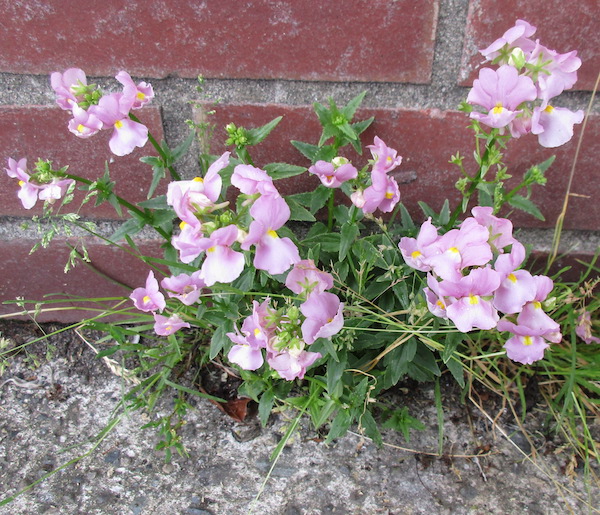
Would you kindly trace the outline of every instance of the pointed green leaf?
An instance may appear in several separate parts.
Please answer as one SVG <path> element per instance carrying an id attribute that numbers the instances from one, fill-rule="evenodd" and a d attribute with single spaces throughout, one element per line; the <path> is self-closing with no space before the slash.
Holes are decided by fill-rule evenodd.
<path id="1" fill-rule="evenodd" d="M 345 258 L 349 249 L 354 242 L 359 233 L 359 229 L 357 225 L 353 223 L 347 223 L 342 226 L 340 234 L 341 234 L 339 252 L 338 256 L 340 261 L 343 261 Z"/>
<path id="2" fill-rule="evenodd" d="M 291 144 L 313 163 L 316 162 L 315 156 L 319 150 L 319 146 L 295 140 L 291 140 Z"/>
<path id="3" fill-rule="evenodd" d="M 310 211 L 302 206 L 295 200 L 287 196 L 286 201 L 290 209 L 290 220 L 297 221 L 304 221 L 313 222 L 317 220 Z"/>
<path id="4" fill-rule="evenodd" d="M 366 91 L 363 91 L 349 101 L 347 105 L 343 107 L 341 111 L 348 120 L 352 120 L 354 116 L 356 111 L 361 104 L 366 94 Z"/>
<path id="5" fill-rule="evenodd" d="M 510 205 L 527 213 L 542 221 L 546 220 L 537 206 L 530 200 L 520 195 L 514 195 L 509 201 Z"/>
<path id="6" fill-rule="evenodd" d="M 269 175 L 273 180 L 277 180 L 296 176 L 301 174 L 307 171 L 307 168 L 301 166 L 293 165 L 285 163 L 272 163 L 265 166 L 264 169 Z"/>
<path id="7" fill-rule="evenodd" d="M 269 134 L 278 124 L 282 120 L 283 116 L 279 116 L 268 123 L 260 127 L 248 130 L 247 129 L 248 145 L 255 145 L 263 141 Z"/>

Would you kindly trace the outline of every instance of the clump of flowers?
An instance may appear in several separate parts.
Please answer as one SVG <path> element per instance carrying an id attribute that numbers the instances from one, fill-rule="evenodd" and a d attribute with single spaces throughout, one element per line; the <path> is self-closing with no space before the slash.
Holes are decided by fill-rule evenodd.
<path id="1" fill-rule="evenodd" d="M 63 73 L 55 72 L 51 74 L 51 84 L 57 96 L 57 104 L 63 109 L 71 112 L 73 117 L 68 123 L 69 130 L 79 138 L 88 138 L 102 130 L 113 130 L 112 135 L 109 141 L 110 150 L 117 156 L 123 156 L 129 154 L 137 147 L 143 147 L 148 139 L 148 130 L 146 126 L 130 117 L 131 111 L 142 108 L 151 101 L 154 96 L 152 86 L 142 81 L 136 85 L 129 74 L 121 70 L 115 77 L 123 86 L 122 91 L 107 94 L 103 93 L 96 85 L 88 85 L 85 72 L 80 69 L 73 68 L 67 70 Z"/>
<path id="2" fill-rule="evenodd" d="M 570 140 L 573 135 L 573 125 L 582 122 L 584 114 L 581 109 L 575 112 L 553 105 L 553 99 L 565 90 L 572 88 L 577 79 L 577 71 L 581 64 L 576 51 L 561 54 L 542 45 L 538 40 L 531 40 L 537 29 L 524 20 L 517 20 L 516 25 L 488 47 L 479 52 L 492 64 L 498 65 L 498 69 L 482 68 L 467 98 L 468 103 L 482 108 L 484 112 L 472 111 L 470 117 L 490 127 L 509 131 L 513 138 L 518 138 L 529 133 L 537 135 L 540 145 L 550 148 L 558 147 Z"/>
<path id="3" fill-rule="evenodd" d="M 439 213 L 420 201 L 426 219 L 417 230 L 409 212 L 400 201 L 400 188 L 392 172 L 403 163 L 400 154 L 377 136 L 366 147 L 371 154 L 359 165 L 362 154 L 361 136 L 374 119 L 352 121 L 365 93 L 356 96 L 345 106 L 314 104 L 323 131 L 318 143 L 290 142 L 309 162 L 306 167 L 277 163 L 254 165 L 250 149 L 268 136 L 281 118 L 251 130 L 228 123 L 226 144 L 232 148 L 218 155 L 200 155 L 201 170 L 195 178 L 182 180 L 173 166 L 195 138 L 195 129 L 176 150 L 157 142 L 133 113 L 153 99 L 152 85 L 135 81 L 123 70 L 115 76 L 122 90 L 109 94 L 88 83 L 84 71 L 74 68 L 50 76 L 59 106 L 72 115 L 66 126 L 77 137 L 87 139 L 102 130 L 112 130 L 109 146 L 114 155 L 125 156 L 150 141 L 158 155 L 141 158 L 154 169 L 148 199 L 136 205 L 117 195 L 108 171 L 98 180 L 76 176 L 41 160 L 28 172 L 26 159 L 8 159 L 7 176 L 19 180 L 19 197 L 27 210 L 41 200 L 45 202 L 44 216 L 51 217 L 50 205 L 63 197 L 63 206 L 73 199 L 69 193 L 78 181 L 88 193 L 83 203 L 95 196 L 97 203 L 108 201 L 121 214 L 125 209 L 131 217 L 108 239 L 118 245 L 123 238 L 136 252 L 133 236 L 147 225 L 163 238 L 164 258 L 141 257 L 150 268 L 144 285 L 133 289 L 128 299 L 131 328 L 110 331 L 126 353 L 134 347 L 144 365 L 151 360 L 160 371 L 151 375 L 136 401 L 143 405 L 146 391 L 174 384 L 171 374 L 177 363 L 203 363 L 223 357 L 236 368 L 246 394 L 258 401 L 263 424 L 276 396 L 288 396 L 292 381 L 307 378 L 309 395 L 283 401 L 307 411 L 317 428 L 330 423 L 329 439 L 338 437 L 356 420 L 374 440 L 382 439 L 370 410 L 372 397 L 407 376 L 423 382 L 440 375 L 442 360 L 461 387 L 465 382 L 460 353 L 453 353 L 464 333 L 490 330 L 495 343 L 498 332 L 507 333 L 503 344 L 508 358 L 527 365 L 542 359 L 547 348 L 562 341 L 561 328 L 553 316 L 552 279 L 525 271 L 526 248 L 513 236 L 513 223 L 497 215 L 505 204 L 544 219 L 530 199 L 532 185 L 546 183 L 544 173 L 553 159 L 531 168 L 516 187 L 503 188 L 509 176 L 501 155 L 509 139 L 534 133 L 543 147 L 554 147 L 567 143 L 584 114 L 554 106 L 554 97 L 573 86 L 581 62 L 574 52 L 560 54 L 531 39 L 536 29 L 522 20 L 480 53 L 496 68 L 483 67 L 461 109 L 469 113 L 477 141 L 473 174 L 458 153 L 450 159 L 462 172 L 457 184 L 463 200 L 451 211 L 447 200 Z M 276 181 L 304 173 L 319 180 L 315 190 L 284 195 Z M 581 312 L 575 333 L 586 343 L 597 343 L 589 312 Z M 124 335 L 153 328 L 156 346 L 131 345 Z M 165 195 L 154 195 L 158 182 L 169 175 Z M 292 230 L 294 221 L 310 225 L 301 237 Z M 390 424 L 407 422 L 405 412 L 390 415 Z M 445 342 L 438 346 L 440 320 L 454 327 L 443 329 Z M 78 213 L 63 215 L 64 220 L 79 221 Z M 346 157 L 352 149 L 359 157 Z"/>
<path id="4" fill-rule="evenodd" d="M 551 342 L 558 343 L 562 338 L 559 325 L 544 313 L 542 306 L 553 286 L 552 280 L 545 276 L 533 276 L 527 271 L 520 268 L 525 258 L 525 248 L 512 236 L 512 224 L 509 220 L 493 216 L 491 207 L 475 207 L 472 211 L 473 217 L 466 218 L 459 227 L 440 235 L 429 219 L 421 227 L 419 234 L 416 238 L 405 237 L 400 240 L 399 247 L 408 265 L 427 274 L 427 286 L 424 291 L 429 310 L 436 316 L 452 321 L 459 330 L 466 333 L 475 329 L 508 331 L 513 334 L 504 345 L 509 358 L 525 364 L 530 364 L 543 358 L 544 350 Z M 500 319 L 499 313 L 504 313 L 505 317 Z"/>
<path id="5" fill-rule="evenodd" d="M 66 168 L 57 171 L 52 170 L 51 163 L 40 160 L 37 162 L 33 172 L 29 172 L 27 168 L 27 160 L 24 158 L 17 161 L 9 157 L 6 171 L 8 176 L 17 179 L 19 184 L 20 188 L 17 194 L 24 208 L 29 209 L 33 208 L 39 199 L 40 200 L 52 204 L 63 197 L 69 188 L 74 185 L 74 180 L 65 177 Z"/>

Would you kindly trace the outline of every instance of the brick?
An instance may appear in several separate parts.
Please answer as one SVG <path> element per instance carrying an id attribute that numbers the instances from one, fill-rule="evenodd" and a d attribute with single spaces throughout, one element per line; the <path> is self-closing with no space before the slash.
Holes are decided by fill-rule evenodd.
<path id="1" fill-rule="evenodd" d="M 14 179 L 8 178 L 4 171 L 9 156 L 15 159 L 27 157 L 29 169 L 33 168 L 37 158 L 50 159 L 57 168 L 69 165 L 69 172 L 94 181 L 103 175 L 106 161 L 112 162 L 109 166 L 112 180 L 117 182 L 116 193 L 132 202 L 144 201 L 152 178 L 152 172 L 149 166 L 140 162 L 139 158 L 146 155 L 157 155 L 149 142 L 143 149 L 136 149 L 130 155 L 122 157 L 114 156 L 108 146 L 111 131 L 103 131 L 88 139 L 79 139 L 69 132 L 66 126 L 70 118 L 69 114 L 59 108 L 36 106 L 0 106 L 0 147 L 3 153 L 1 165 L 2 169 L 1 178 L 3 186 L 0 190 L 0 215 L 25 216 L 42 213 L 42 203 L 38 202 L 34 208 L 28 211 L 23 208 L 17 196 L 18 185 Z M 139 117 L 149 128 L 159 142 L 163 139 L 162 125 L 159 107 L 148 107 L 138 111 Z M 91 201 L 80 210 L 81 215 L 97 218 L 118 218 L 116 212 L 108 203 L 94 208 Z M 75 201 L 70 205 L 74 211 L 78 205 Z M 80 191 L 76 197 L 80 200 L 84 197 Z"/>
<path id="2" fill-rule="evenodd" d="M 135 76 L 162 77 L 175 74 L 182 77 L 249 78 L 349 81 L 381 81 L 427 83 L 430 79 L 439 0 L 416 3 L 410 0 L 348 0 L 343 3 L 284 0 L 278 1 L 256 0 L 240 3 L 217 0 L 169 2 L 154 0 L 107 1 L 81 0 L 66 13 L 63 0 L 49 0 L 42 3 L 31 0 L 16 2 L 1 0 L 0 7 L 8 23 L 0 26 L 0 38 L 4 43 L 0 58 L 0 72 L 43 74 L 75 66 L 85 69 L 90 75 L 111 76 L 123 68 Z"/>
<path id="3" fill-rule="evenodd" d="M 448 163 L 449 157 L 459 151 L 465 157 L 466 170 L 475 171 L 472 157 L 474 146 L 472 132 L 467 128 L 468 118 L 461 112 L 444 112 L 437 110 L 365 109 L 357 111 L 356 121 L 375 115 L 375 123 L 364 133 L 363 144 L 370 144 L 376 134 L 403 156 L 403 164 L 393 172 L 399 184 L 403 201 L 416 220 L 423 220 L 423 215 L 416 202 L 424 201 L 439 211 L 445 198 L 449 198 L 453 207 L 461 197 L 453 187 L 460 174 L 455 166 Z M 220 104 L 210 122 L 216 124 L 211 151 L 217 154 L 227 149 L 220 143 L 226 139 L 225 125 L 230 122 L 249 128 L 261 125 L 280 115 L 284 117 L 282 121 L 266 140 L 250 150 L 256 166 L 281 161 L 306 166 L 311 165 L 288 141 L 297 140 L 317 144 L 320 134 L 320 126 L 310 106 L 301 106 L 231 104 Z M 510 172 L 517 181 L 530 167 L 556 154 L 556 160 L 547 173 L 548 183 L 545 187 L 536 187 L 533 199 L 540 207 L 547 221 L 541 222 L 524 213 L 516 212 L 510 216 L 516 225 L 524 227 L 552 227 L 561 209 L 576 146 L 576 141 L 582 126 L 575 126 L 575 139 L 558 149 L 544 149 L 537 144 L 537 138 L 532 135 L 510 142 L 506 160 Z M 600 154 L 600 117 L 594 114 L 588 124 L 576 170 L 565 228 L 599 230 L 600 204 L 595 200 L 600 193 L 597 180 L 597 161 Z M 317 183 L 314 177 L 302 175 L 278 183 L 283 194 L 311 190 Z M 346 156 L 362 167 L 370 155 L 367 151 L 361 158 L 352 151 Z"/>
<path id="4" fill-rule="evenodd" d="M 583 90 L 592 90 L 600 67 L 600 19 L 598 15 L 598 0 L 580 0 L 566 4 L 563 0 L 530 0 L 526 2 L 517 0 L 470 0 L 460 78 L 461 85 L 470 85 L 476 76 L 482 58 L 478 50 L 486 47 L 498 38 L 519 19 L 523 19 L 536 26 L 537 30 L 533 37 L 549 48 L 562 53 L 577 50 L 582 63 L 574 89 Z"/>
<path id="5" fill-rule="evenodd" d="M 29 256 L 35 240 L 5 240 L 0 247 L 0 259 L 3 279 L 0 288 L 0 314 L 14 313 L 20 309 L 15 305 L 2 302 L 22 297 L 29 300 L 60 299 L 62 294 L 87 298 L 95 298 L 128 296 L 133 288 L 144 285 L 150 267 L 137 258 L 113 246 L 107 246 L 96 240 L 88 239 L 86 245 L 92 264 L 98 271 L 128 287 L 120 286 L 97 274 L 84 264 L 80 263 L 68 273 L 63 272 L 70 250 L 63 241 L 55 239 L 47 249 L 39 249 Z M 86 317 L 95 315 L 95 311 L 64 310 L 41 313 L 37 319 L 43 321 L 77 322 Z M 138 244 L 144 254 L 156 256 L 160 255 L 159 242 L 147 241 Z M 66 301 L 57 306 L 76 306 L 75 302 Z M 100 304 L 88 304 L 83 305 L 96 309 L 101 308 Z M 105 305 L 115 305 L 116 301 Z M 47 305 L 51 308 L 58 305 Z"/>

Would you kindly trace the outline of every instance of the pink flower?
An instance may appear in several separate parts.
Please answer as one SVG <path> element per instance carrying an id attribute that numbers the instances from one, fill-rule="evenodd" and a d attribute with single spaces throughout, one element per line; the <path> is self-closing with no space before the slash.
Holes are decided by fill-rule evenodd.
<path id="1" fill-rule="evenodd" d="M 313 293 L 300 307 L 301 312 L 306 318 L 302 324 L 301 329 L 304 341 L 308 344 L 312 344 L 317 338 L 328 338 L 338 333 L 343 328 L 343 309 L 344 305 L 335 294 L 324 292 L 322 293 Z"/>
<path id="2" fill-rule="evenodd" d="M 183 321 L 176 313 L 168 317 L 154 313 L 155 324 L 154 325 L 154 330 L 157 335 L 164 336 L 169 336 L 177 331 L 182 328 L 189 328 L 190 324 Z"/>
<path id="3" fill-rule="evenodd" d="M 471 112 L 470 117 L 494 128 L 503 128 L 513 121 L 521 111 L 517 109 L 523 102 L 535 100 L 537 96 L 537 91 L 533 82 L 529 77 L 520 75 L 514 66 L 503 65 L 496 70 L 489 68 L 480 69 L 479 78 L 474 81 L 473 87 L 466 98 L 468 103 L 480 106 L 487 110 L 487 113 Z"/>
<path id="4" fill-rule="evenodd" d="M 504 279 L 494 294 L 493 304 L 497 309 L 506 314 L 519 313 L 525 304 L 533 300 L 535 293 L 535 282 L 531 274 L 525 270 L 519 270 L 509 273 Z"/>
<path id="5" fill-rule="evenodd" d="M 238 365 L 243 369 L 248 370 L 255 370 L 261 367 L 264 361 L 264 360 L 260 346 L 255 343 L 248 340 L 249 333 L 242 334 L 236 329 L 236 333 L 226 333 L 227 337 L 235 344 L 230 350 L 227 357 L 228 357 L 229 361 Z"/>
<path id="6" fill-rule="evenodd" d="M 189 306 L 197 302 L 201 294 L 202 290 L 206 285 L 204 281 L 200 277 L 200 271 L 197 271 L 190 275 L 183 273 L 176 276 L 166 277 L 161 281 L 161 286 L 166 290 L 169 297 L 173 297 L 178 299 L 185 305 Z"/>
<path id="7" fill-rule="evenodd" d="M 306 260 L 298 261 L 287 275 L 285 285 L 292 291 L 297 294 L 304 294 L 308 295 L 314 292 L 320 293 L 333 287 L 333 277 L 329 273 L 319 270 L 315 265 L 313 260 L 308 259 Z"/>
<path id="8" fill-rule="evenodd" d="M 161 311 L 165 309 L 166 305 L 165 299 L 162 293 L 160 293 L 158 281 L 155 279 L 153 271 L 150 271 L 147 277 L 145 287 L 141 287 L 134 289 L 130 297 L 137 309 L 147 312 L 152 311 Z"/>
<path id="9" fill-rule="evenodd" d="M 600 338 L 592 335 L 592 328 L 591 313 L 584 310 L 578 318 L 577 325 L 575 331 L 577 335 L 587 344 L 600 343 Z"/>
<path id="10" fill-rule="evenodd" d="M 173 247 L 179 251 L 179 258 L 183 263 L 188 264 L 198 257 L 205 249 L 204 235 L 199 222 L 195 226 L 186 222 L 182 222 L 180 225 L 181 230 L 179 234 L 174 235 L 171 240 Z"/>
<path id="11" fill-rule="evenodd" d="M 432 274 L 427 274 L 427 281 L 428 287 L 423 289 L 428 307 L 429 311 L 436 316 L 447 319 L 446 308 L 448 302 L 441 293 L 439 287 L 439 283 Z M 456 299 L 452 297 L 449 303 L 454 302 Z"/>
<path id="12" fill-rule="evenodd" d="M 462 277 L 462 270 L 470 266 L 479 266 L 487 264 L 493 257 L 491 249 L 488 243 L 489 235 L 488 229 L 480 224 L 473 218 L 467 218 L 461 224 L 460 229 L 452 229 L 440 237 L 429 246 L 436 248 L 436 254 L 432 249 L 428 249 L 428 256 L 423 260 L 423 264 L 429 265 L 435 274 L 445 280 L 456 281 Z"/>
<path id="13" fill-rule="evenodd" d="M 581 59 L 577 57 L 577 51 L 572 51 L 565 54 L 560 54 L 543 46 L 538 41 L 527 60 L 531 65 L 538 66 L 543 63 L 543 72 L 539 74 L 537 82 L 538 96 L 543 102 L 542 107 L 546 106 L 550 99 L 571 88 L 577 80 L 577 71 L 582 64 Z"/>
<path id="14" fill-rule="evenodd" d="M 200 278 L 205 281 L 206 286 L 211 286 L 217 282 L 224 283 L 229 283 L 237 279 L 244 269 L 245 259 L 243 254 L 232 249 L 229 247 L 237 240 L 238 234 L 238 229 L 236 225 L 232 224 L 225 227 L 215 230 L 210 236 L 199 241 L 199 247 L 206 251 L 206 256 L 201 268 L 200 274 Z"/>
<path id="15" fill-rule="evenodd" d="M 352 194 L 351 199 L 354 205 L 359 208 L 365 213 L 373 213 L 378 209 L 384 212 L 391 212 L 400 198 L 400 194 L 397 182 L 393 177 L 389 177 L 385 172 L 374 169 L 371 175 L 372 184 L 363 191 Z"/>
<path id="16" fill-rule="evenodd" d="M 120 71 L 115 77 L 124 87 L 123 92 L 123 96 L 131 101 L 131 109 L 138 109 L 146 105 L 154 98 L 154 94 L 152 86 L 145 82 L 141 82 L 136 85 L 129 74 L 124 71 Z"/>
<path id="17" fill-rule="evenodd" d="M 521 264 L 525 257 L 525 249 L 522 244 L 515 240 L 512 244 L 512 248 L 510 253 L 501 254 L 496 260 L 494 267 L 496 271 L 500 274 L 502 281 L 495 293 L 493 303 L 496 308 L 506 314 L 518 313 L 526 303 L 534 300 L 537 283 L 530 273 L 524 270 L 516 270 Z"/>
<path id="18" fill-rule="evenodd" d="M 357 177 L 358 172 L 352 164 L 348 162 L 343 163 L 337 166 L 333 163 L 320 160 L 308 169 L 308 172 L 318 176 L 323 185 L 330 188 L 336 188 L 346 181 Z"/>
<path id="19" fill-rule="evenodd" d="M 528 38 L 535 34 L 536 28 L 525 21 L 520 19 L 516 21 L 515 26 L 505 32 L 502 37 L 498 39 L 485 49 L 479 51 L 488 60 L 492 60 L 501 55 L 501 51 L 506 45 L 508 50 L 515 47 L 521 48 L 525 52 L 531 51 L 536 44 Z"/>
<path id="20" fill-rule="evenodd" d="M 51 85 L 57 95 L 56 102 L 63 110 L 71 110 L 73 106 L 80 102 L 82 98 L 76 95 L 75 88 L 79 86 L 87 86 L 87 81 L 86 76 L 83 70 L 75 68 L 70 68 L 63 73 L 57 72 L 53 72 L 50 77 Z"/>
<path id="21" fill-rule="evenodd" d="M 17 195 L 25 209 L 30 209 L 34 207 L 38 200 L 46 201 L 51 204 L 63 197 L 70 185 L 75 182 L 71 179 L 61 179 L 57 177 L 50 179 L 50 182 L 40 183 L 35 182 L 27 171 L 27 160 L 24 158 L 17 161 L 9 157 L 8 162 L 8 168 L 5 169 L 9 177 L 18 179 L 20 188 Z"/>
<path id="22" fill-rule="evenodd" d="M 414 269 L 426 272 L 431 270 L 431 266 L 423 261 L 429 256 L 438 253 L 438 249 L 432 245 L 439 239 L 437 229 L 431 222 L 431 217 L 422 224 L 416 239 L 407 237 L 401 238 L 398 245 L 404 259 L 407 264 Z"/>
<path id="23" fill-rule="evenodd" d="M 242 249 L 248 250 L 253 244 L 255 247 L 254 267 L 258 269 L 264 270 L 274 275 L 283 273 L 292 265 L 300 260 L 298 250 L 295 244 L 287 237 L 280 238 L 276 231 L 286 223 L 290 215 L 290 210 L 283 198 L 277 195 L 267 194 L 258 198 L 250 209 L 250 214 L 254 218 L 249 227 L 249 233 L 241 245 Z"/>
<path id="24" fill-rule="evenodd" d="M 231 179 L 231 184 L 239 189 L 243 193 L 247 195 L 254 195 L 258 193 L 265 194 L 279 195 L 274 185 L 271 177 L 263 170 L 253 166 L 244 164 L 240 164 L 235 167 Z"/>
<path id="25" fill-rule="evenodd" d="M 573 125 L 582 122 L 584 117 L 584 112 L 580 110 L 573 112 L 565 108 L 555 107 L 548 105 L 542 110 L 539 106 L 533 110 L 532 123 L 531 133 L 538 135 L 538 140 L 541 146 L 548 148 L 554 148 L 562 145 L 570 140 L 573 135 Z"/>
<path id="26" fill-rule="evenodd" d="M 74 104 L 72 109 L 73 117 L 68 124 L 68 129 L 79 138 L 87 138 L 99 132 L 103 127 L 103 122 L 92 113 L 87 111 Z"/>
<path id="27" fill-rule="evenodd" d="M 402 157 L 397 155 L 397 151 L 387 146 L 384 141 L 377 136 L 375 136 L 373 145 L 368 145 L 367 148 L 369 148 L 375 161 L 373 165 L 373 171 L 388 173 L 402 163 Z"/>
<path id="28" fill-rule="evenodd" d="M 270 299 L 267 299 L 260 304 L 256 301 L 253 301 L 253 310 L 251 315 L 245 319 L 242 325 L 242 332 L 248 335 L 247 340 L 251 346 L 258 348 L 267 348 L 268 345 L 275 332 L 274 322 L 272 320 L 274 312 L 270 305 Z"/>
<path id="29" fill-rule="evenodd" d="M 200 223 L 195 214 L 205 211 L 210 211 L 218 200 L 221 193 L 222 185 L 222 179 L 220 176 L 220 171 L 229 165 L 229 160 L 230 152 L 226 152 L 210 165 L 204 178 L 200 177 L 196 177 L 191 180 L 175 181 L 169 183 L 167 190 L 167 203 L 173 207 L 178 217 L 183 221 L 191 225 L 198 226 Z"/>
<path id="30" fill-rule="evenodd" d="M 148 139 L 148 128 L 141 123 L 135 122 L 128 117 L 132 104 L 132 100 L 125 97 L 120 92 L 102 96 L 97 105 L 92 105 L 88 110 L 89 113 L 95 115 L 107 128 L 112 126 L 114 130 L 108 145 L 115 155 L 122 156 L 129 154 L 133 151 L 135 147 L 143 147 L 146 143 Z"/>
<path id="31" fill-rule="evenodd" d="M 488 242 L 492 248 L 498 252 L 502 253 L 504 248 L 512 244 L 516 241 L 512 235 L 513 226 L 511 221 L 507 219 L 499 218 L 493 215 L 493 207 L 477 206 L 472 209 L 473 216 L 478 223 L 488 229 L 489 233 L 489 237 Z"/>
<path id="32" fill-rule="evenodd" d="M 514 335 L 508 339 L 504 345 L 508 356 L 511 360 L 525 364 L 530 364 L 543 358 L 545 349 L 550 346 L 540 333 L 526 326 L 515 324 L 503 319 L 498 322 L 497 329 L 500 331 L 509 331 Z"/>
<path id="33" fill-rule="evenodd" d="M 310 352 L 302 350 L 292 349 L 286 349 L 285 351 L 276 353 L 269 353 L 267 360 L 270 366 L 279 373 L 281 377 L 287 380 L 302 379 L 306 373 L 306 369 L 314 363 L 317 359 L 321 357 L 321 353 Z"/>
<path id="34" fill-rule="evenodd" d="M 444 296 L 450 296 L 458 299 L 446 308 L 447 317 L 453 322 L 460 331 L 466 333 L 476 328 L 485 330 L 494 328 L 499 320 L 498 314 L 491 301 L 485 297 L 491 297 L 500 284 L 500 275 L 490 267 L 472 269 L 468 276 L 460 278 L 457 282 L 443 281 L 439 284 L 439 292 Z"/>

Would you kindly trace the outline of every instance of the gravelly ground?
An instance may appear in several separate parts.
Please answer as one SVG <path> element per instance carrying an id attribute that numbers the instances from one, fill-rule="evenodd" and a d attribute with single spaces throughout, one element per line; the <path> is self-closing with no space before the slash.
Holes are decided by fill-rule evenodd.
<path id="1" fill-rule="evenodd" d="M 524 459 L 519 449 L 528 445 L 521 434 L 513 432 L 514 446 L 499 433 L 515 429 L 507 422 L 494 429 L 475 407 L 460 404 L 449 389 L 444 395 L 445 415 L 445 458 L 434 458 L 387 446 L 381 448 L 353 433 L 326 447 L 304 422 L 284 451 L 258 501 L 253 502 L 271 465 L 269 457 L 289 422 L 283 415 L 273 416 L 267 428 L 236 422 L 202 399 L 197 402 L 182 431 L 189 458 L 176 457 L 167 465 L 162 454 L 153 449 L 157 439 L 153 430 L 139 429 L 149 418 L 140 412 L 129 412 L 91 455 L 61 470 L 0 509 L 0 514 L 246 514 L 463 514 L 531 514 L 596 513 L 591 506 L 599 506 L 598 485 L 585 485 L 581 471 L 568 475 L 569 454 L 535 436 L 535 444 L 545 450 L 533 463 Z M 112 374 L 74 335 L 64 334 L 54 340 L 55 351 L 49 362 L 45 358 L 46 346 L 37 344 L 14 358 L 0 380 L 0 486 L 1 497 L 11 496 L 37 479 L 91 448 L 90 440 L 104 428 L 123 391 L 122 379 Z M 426 431 L 414 433 L 408 445 L 399 434 L 390 432 L 384 435 L 386 443 L 426 451 L 436 451 L 438 431 L 431 387 L 395 393 L 398 404 L 410 401 L 411 411 L 427 425 Z M 18 326 L 17 344 L 30 338 L 31 325 Z M 475 458 L 458 458 L 450 455 L 474 454 L 489 447 L 491 455 Z M 16 334 L 14 325 L 0 325 L 5 335 Z M 168 409 L 168 398 L 159 409 Z"/>

